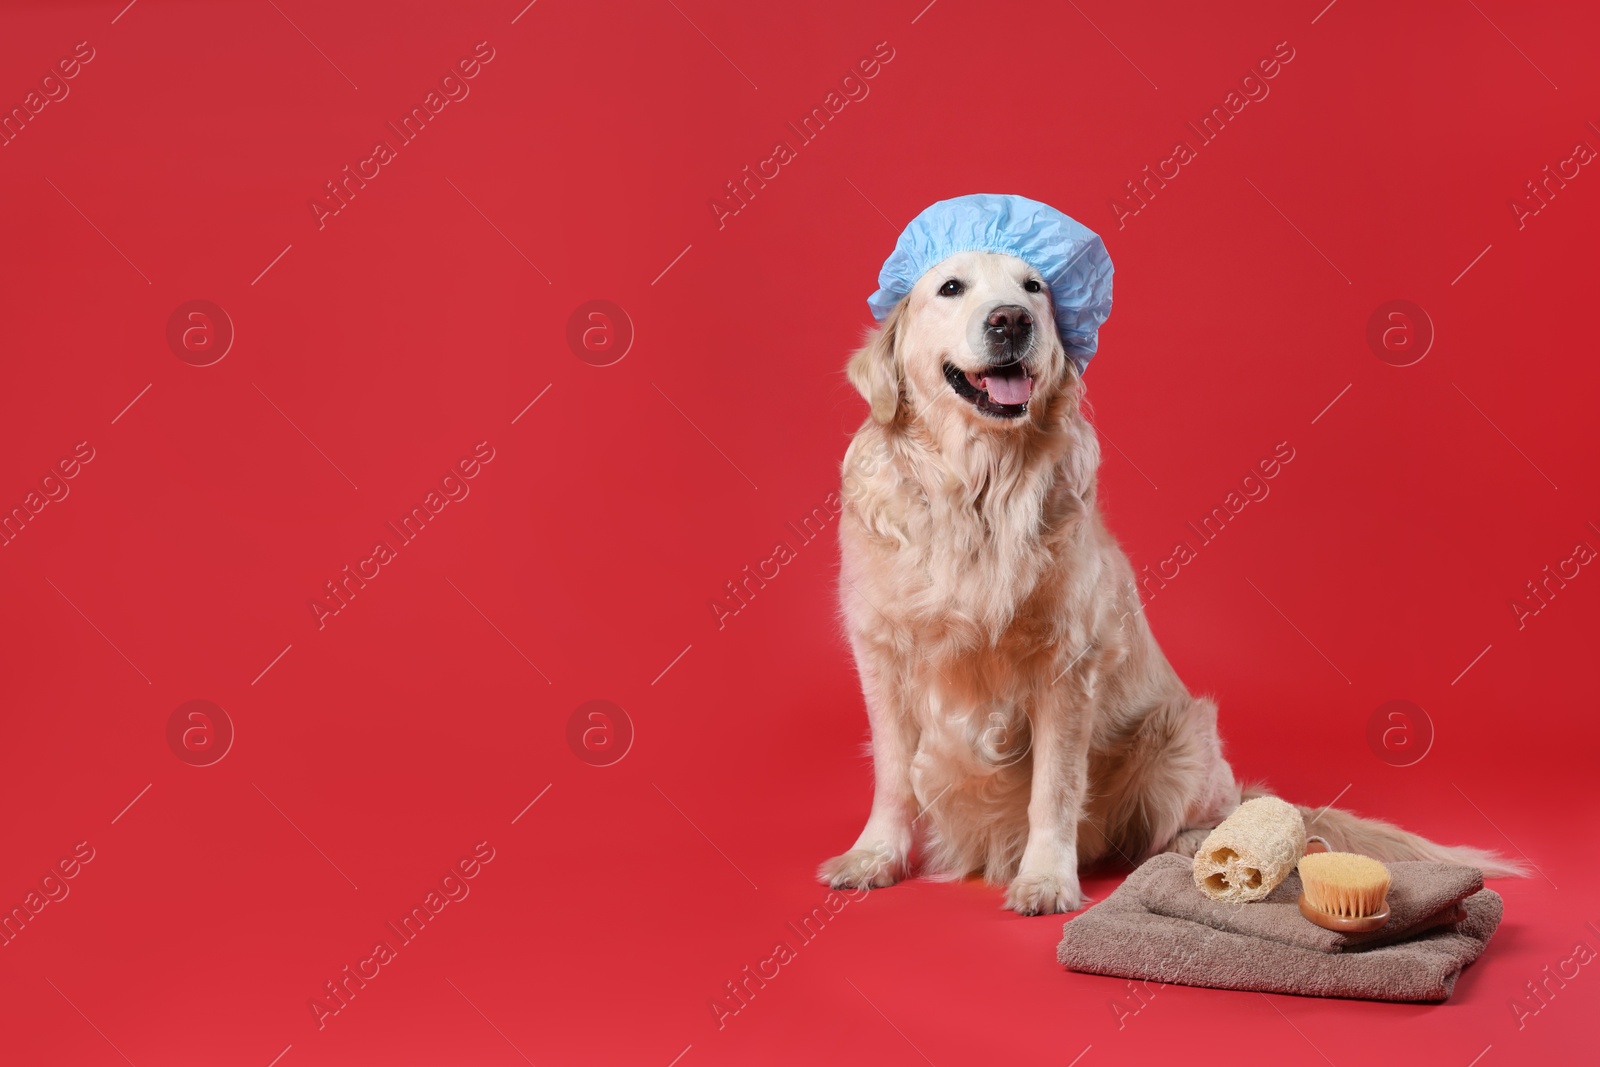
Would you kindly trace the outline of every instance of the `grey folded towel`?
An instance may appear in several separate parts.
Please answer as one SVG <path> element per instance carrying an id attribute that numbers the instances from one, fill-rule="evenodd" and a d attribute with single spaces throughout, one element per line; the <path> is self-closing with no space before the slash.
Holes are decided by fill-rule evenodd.
<path id="1" fill-rule="evenodd" d="M 1294 902 L 1299 893 L 1297 875 L 1262 902 L 1228 906 L 1209 901 L 1193 885 L 1190 861 L 1176 854 L 1163 854 L 1144 864 L 1104 901 L 1066 924 L 1057 959 L 1069 969 L 1133 979 L 1242 990 L 1399 1001 L 1441 1001 L 1448 998 L 1462 969 L 1479 956 L 1500 922 L 1504 908 L 1497 892 L 1481 888 L 1481 875 L 1471 869 L 1431 863 L 1389 864 L 1395 884 L 1407 883 L 1401 894 L 1390 888 L 1391 919 L 1376 941 L 1327 932 L 1303 919 Z M 1463 918 L 1451 923 L 1457 909 Z"/>

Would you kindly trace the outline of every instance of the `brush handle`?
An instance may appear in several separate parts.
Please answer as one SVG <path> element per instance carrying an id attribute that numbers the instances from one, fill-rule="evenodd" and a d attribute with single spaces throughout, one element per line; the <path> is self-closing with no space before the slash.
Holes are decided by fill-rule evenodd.
<path id="1" fill-rule="evenodd" d="M 1303 894 L 1298 901 L 1299 909 L 1302 915 L 1311 922 L 1323 928 L 1340 933 L 1360 933 L 1377 929 L 1385 924 L 1390 916 L 1387 898 L 1383 901 L 1378 912 L 1369 916 L 1346 917 L 1327 914 L 1313 907 Z"/>

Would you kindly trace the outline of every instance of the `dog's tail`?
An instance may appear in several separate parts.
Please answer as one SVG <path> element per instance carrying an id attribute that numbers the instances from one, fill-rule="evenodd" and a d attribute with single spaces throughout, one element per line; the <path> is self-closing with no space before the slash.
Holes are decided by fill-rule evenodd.
<path id="1" fill-rule="evenodd" d="M 1308 835 L 1320 836 L 1327 841 L 1331 850 L 1360 853 L 1383 861 L 1416 860 L 1461 864 L 1478 868 L 1488 877 L 1528 877 L 1530 872 L 1526 864 L 1491 851 L 1467 846 L 1442 845 L 1382 820 L 1364 817 L 1334 807 L 1318 808 L 1297 805 L 1304 818 Z M 1243 790 L 1243 799 L 1269 794 L 1257 785 Z"/>

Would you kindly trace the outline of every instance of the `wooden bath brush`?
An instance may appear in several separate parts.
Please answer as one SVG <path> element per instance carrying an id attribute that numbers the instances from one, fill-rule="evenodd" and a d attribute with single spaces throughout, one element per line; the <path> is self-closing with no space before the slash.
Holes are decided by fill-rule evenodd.
<path id="1" fill-rule="evenodd" d="M 1391 878 L 1385 864 L 1366 856 L 1352 853 L 1323 851 L 1305 854 L 1297 864 L 1304 891 L 1297 902 L 1302 915 L 1317 926 L 1343 933 L 1367 932 L 1383 926 L 1391 916 L 1386 898 Z"/>

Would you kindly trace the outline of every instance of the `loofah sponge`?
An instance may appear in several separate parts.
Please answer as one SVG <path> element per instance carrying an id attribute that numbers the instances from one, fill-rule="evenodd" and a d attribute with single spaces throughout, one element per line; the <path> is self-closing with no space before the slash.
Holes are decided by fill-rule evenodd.
<path id="1" fill-rule="evenodd" d="M 1278 798 L 1267 796 L 1246 801 L 1211 832 L 1193 858 L 1193 882 L 1210 897 L 1223 902 L 1244 903 L 1263 899 L 1285 879 L 1305 853 L 1307 837 L 1303 818 L 1298 808 Z"/>

